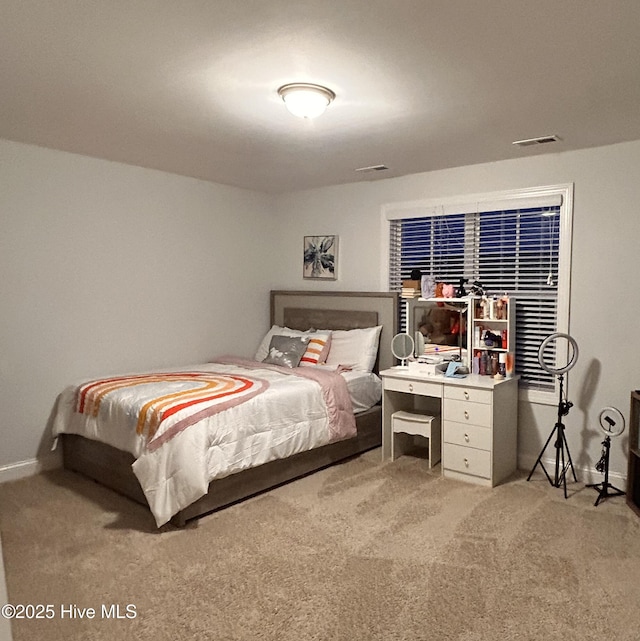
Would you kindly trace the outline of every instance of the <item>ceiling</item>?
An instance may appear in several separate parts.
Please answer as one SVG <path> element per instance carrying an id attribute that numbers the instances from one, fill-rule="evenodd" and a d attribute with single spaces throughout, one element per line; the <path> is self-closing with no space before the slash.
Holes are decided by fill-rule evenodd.
<path id="1" fill-rule="evenodd" d="M 0 5 L 0 137 L 272 193 L 386 178 L 456 166 L 640 140 L 640 0 L 182 0 L 4 0 Z M 316 82 L 331 88 L 338 96 L 322 117 L 309 122 L 289 115 L 275 90 L 288 82 Z M 559 142 L 519 148 L 512 141 L 555 134 L 561 137 Z M 388 171 L 357 174 L 355 168 L 384 164 Z"/>

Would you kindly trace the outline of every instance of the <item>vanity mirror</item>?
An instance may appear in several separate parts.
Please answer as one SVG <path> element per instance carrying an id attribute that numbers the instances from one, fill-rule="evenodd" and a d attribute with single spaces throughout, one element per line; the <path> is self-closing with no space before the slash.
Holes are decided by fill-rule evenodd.
<path id="1" fill-rule="evenodd" d="M 414 356 L 445 356 L 458 355 L 462 363 L 469 367 L 469 355 L 471 351 L 469 321 L 471 307 L 469 298 L 451 298 L 449 299 L 416 299 L 407 301 L 407 325 L 410 336 L 417 336 L 420 340 L 414 340 L 414 345 L 421 348 Z"/>
<path id="2" fill-rule="evenodd" d="M 407 359 L 413 355 L 414 349 L 414 342 L 412 336 L 406 333 L 399 333 L 393 337 L 391 344 L 391 349 L 392 353 L 401 363 L 400 367 L 408 367 L 406 363 Z"/>

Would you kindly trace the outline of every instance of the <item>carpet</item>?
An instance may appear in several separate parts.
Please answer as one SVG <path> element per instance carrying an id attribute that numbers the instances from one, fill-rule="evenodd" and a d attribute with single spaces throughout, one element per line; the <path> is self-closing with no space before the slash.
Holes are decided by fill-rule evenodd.
<path id="1" fill-rule="evenodd" d="M 380 450 L 373 451 L 207 516 L 179 531 L 168 524 L 157 531 L 148 510 L 76 474 L 62 470 L 0 485 L 0 525 L 10 603 L 51 605 L 52 618 L 13 620 L 14 641 L 49 640 L 83 641 L 212 639 L 216 641 L 395 640 L 478 641 L 601 640 L 636 641 L 640 638 L 640 520 L 625 504 L 624 497 L 610 498 L 594 508 L 596 490 L 570 482 L 568 500 L 539 473 L 528 483 L 523 472 L 493 490 L 442 478 L 439 467 L 429 471 L 423 459 L 405 456 L 392 463 L 380 464 Z"/>

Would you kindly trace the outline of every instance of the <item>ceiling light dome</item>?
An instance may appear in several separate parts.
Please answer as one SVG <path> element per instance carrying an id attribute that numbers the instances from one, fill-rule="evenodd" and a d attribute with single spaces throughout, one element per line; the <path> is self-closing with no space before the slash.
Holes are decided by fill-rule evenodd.
<path id="1" fill-rule="evenodd" d="M 304 118 L 311 119 L 321 115 L 329 104 L 335 99 L 336 94 L 328 88 L 318 85 L 306 83 L 291 83 L 280 87 L 277 92 L 282 98 L 287 108 L 293 115 Z"/>

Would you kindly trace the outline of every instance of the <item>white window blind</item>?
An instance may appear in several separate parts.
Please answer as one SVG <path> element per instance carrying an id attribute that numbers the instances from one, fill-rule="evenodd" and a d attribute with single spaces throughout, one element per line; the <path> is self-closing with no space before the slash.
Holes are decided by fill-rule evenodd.
<path id="1" fill-rule="evenodd" d="M 522 387 L 543 392 L 555 390 L 556 381 L 552 375 L 542 370 L 538 362 L 538 350 L 543 338 L 556 331 L 566 331 L 566 327 L 559 327 L 558 303 L 562 253 L 560 249 L 563 236 L 561 195 L 541 198 L 511 198 L 465 204 L 456 203 L 431 208 L 430 212 L 418 206 L 396 207 L 392 213 L 386 212 L 390 222 L 389 283 L 391 291 L 400 291 L 402 282 L 416 269 L 438 281 L 458 285 L 463 278 L 467 290 L 474 281 L 481 283 L 487 294 L 507 294 L 516 298 L 516 371 L 520 374 Z"/>

